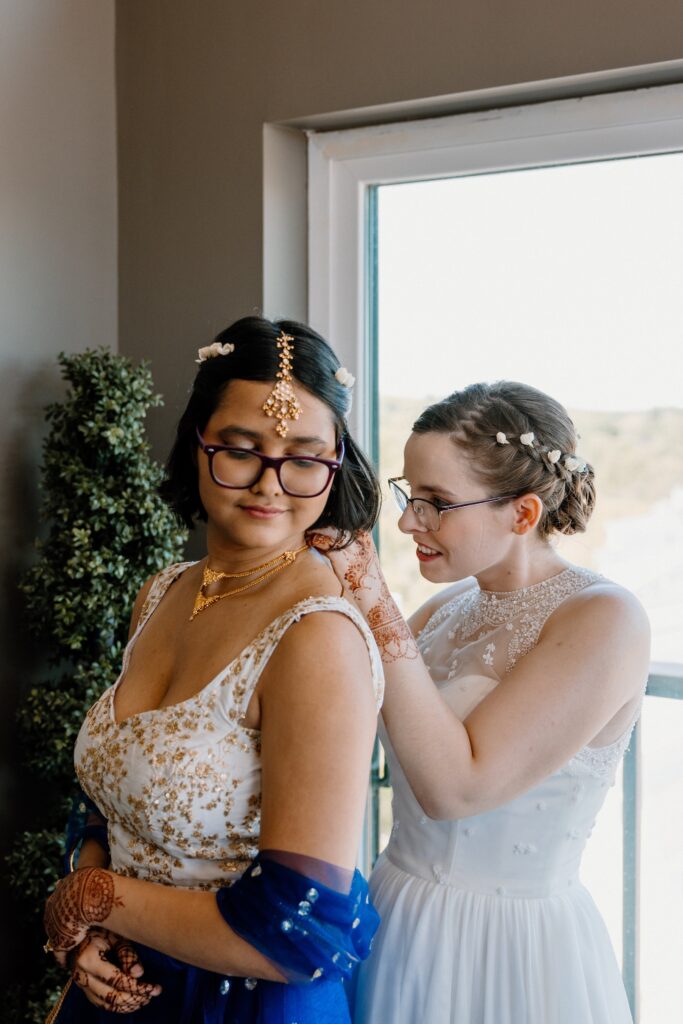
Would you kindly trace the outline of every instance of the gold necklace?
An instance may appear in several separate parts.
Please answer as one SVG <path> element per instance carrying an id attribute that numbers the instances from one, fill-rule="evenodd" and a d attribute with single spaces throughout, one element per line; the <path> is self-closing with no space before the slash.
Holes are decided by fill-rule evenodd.
<path id="1" fill-rule="evenodd" d="M 293 551 L 285 551 L 279 555 L 263 564 L 249 570 L 233 573 L 210 569 L 207 564 L 204 568 L 202 582 L 196 597 L 190 621 L 194 619 L 199 613 L 218 601 L 237 595 L 260 583 L 294 563 L 299 553 L 307 549 L 307 544 Z M 227 592 L 213 595 L 207 597 L 204 592 L 207 586 L 222 579 L 239 579 L 251 576 L 260 573 L 256 578 L 245 584 Z"/>

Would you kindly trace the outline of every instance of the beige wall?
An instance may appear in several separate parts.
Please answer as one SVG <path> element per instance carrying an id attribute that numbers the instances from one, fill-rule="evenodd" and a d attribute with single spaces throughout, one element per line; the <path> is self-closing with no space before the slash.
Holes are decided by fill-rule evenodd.
<path id="1" fill-rule="evenodd" d="M 21 604 L 16 591 L 17 578 L 32 556 L 32 542 L 37 530 L 37 470 L 43 426 L 42 406 L 60 393 L 55 357 L 61 349 L 73 351 L 101 343 L 117 346 L 115 86 L 113 0 L 0 0 L 0 375 L 3 403 L 0 455 L 0 696 L 0 837 L 5 837 L 9 805 L 19 812 L 27 798 L 21 791 L 21 777 L 11 773 L 13 714 L 22 683 L 35 665 L 36 650 L 21 633 Z"/>
<path id="2" fill-rule="evenodd" d="M 120 239 L 120 346 L 126 354 L 151 356 L 156 383 L 166 395 L 168 405 L 151 429 L 158 454 L 164 450 L 191 377 L 193 350 L 231 320 L 260 307 L 263 300 L 262 132 L 264 123 L 294 119 L 303 124 L 317 114 L 674 59 L 683 56 L 683 9 L 679 0 L 468 0 L 259 0 L 253 3 L 203 0 L 117 0 Z M 268 314 L 300 313 L 300 303 L 295 295 L 288 310 L 287 286 L 274 290 L 278 300 Z M 292 260 L 301 261 L 301 237 L 292 238 Z"/>

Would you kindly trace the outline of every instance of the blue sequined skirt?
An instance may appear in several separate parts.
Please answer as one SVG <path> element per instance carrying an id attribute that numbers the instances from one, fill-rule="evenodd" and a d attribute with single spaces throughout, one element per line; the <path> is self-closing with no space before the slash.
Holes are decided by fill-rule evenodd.
<path id="1" fill-rule="evenodd" d="M 114 1013 L 94 1007 L 76 985 L 71 985 L 54 1024 L 124 1024 L 127 1020 L 138 1024 L 351 1024 L 343 982 L 320 980 L 310 986 L 289 985 L 260 980 L 251 989 L 243 978 L 227 978 L 180 962 L 147 947 L 135 945 L 145 970 L 144 980 L 162 984 L 162 993 L 141 1009 L 129 1014 Z"/>
<path id="2" fill-rule="evenodd" d="M 192 966 L 150 948 L 135 944 L 144 972 L 144 980 L 162 985 L 162 992 L 146 1006 L 130 1014 L 118 1014 L 93 1007 L 79 988 L 72 984 L 52 1024 L 111 1024 L 128 1020 L 143 1024 L 351 1024 L 344 987 L 356 964 L 367 957 L 380 919 L 370 901 L 366 879 L 355 870 L 349 893 L 345 895 L 260 853 L 238 880 L 216 892 L 218 910 L 232 930 L 264 954 L 293 983 L 287 984 L 255 979 L 229 978 Z"/>

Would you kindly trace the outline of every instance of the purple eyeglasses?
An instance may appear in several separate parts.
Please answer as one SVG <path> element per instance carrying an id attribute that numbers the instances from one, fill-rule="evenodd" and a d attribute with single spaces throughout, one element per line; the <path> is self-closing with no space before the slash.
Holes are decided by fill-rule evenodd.
<path id="1" fill-rule="evenodd" d="M 281 489 L 287 495 L 297 497 L 317 497 L 325 491 L 334 475 L 341 467 L 345 452 L 343 438 L 339 441 L 337 458 L 333 460 L 310 456 L 290 455 L 279 457 L 270 457 L 252 449 L 206 443 L 197 427 L 196 432 L 200 448 L 206 453 L 209 461 L 209 471 L 212 479 L 218 486 L 230 489 L 248 489 L 258 482 L 267 468 L 274 469 Z"/>

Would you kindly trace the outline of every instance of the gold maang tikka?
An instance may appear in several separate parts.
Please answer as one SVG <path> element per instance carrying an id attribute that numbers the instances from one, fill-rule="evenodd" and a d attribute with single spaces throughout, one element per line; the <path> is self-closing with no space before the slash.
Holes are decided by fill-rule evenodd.
<path id="1" fill-rule="evenodd" d="M 279 369 L 277 373 L 275 386 L 262 407 L 267 416 L 277 418 L 275 430 L 283 438 L 288 434 L 288 419 L 298 420 L 302 410 L 291 384 L 292 372 L 293 337 L 281 331 L 276 343 L 279 353 Z"/>

